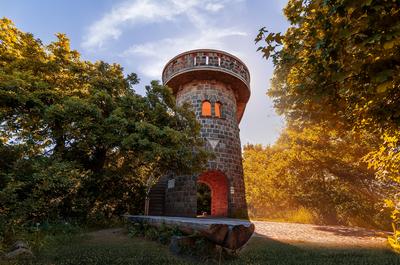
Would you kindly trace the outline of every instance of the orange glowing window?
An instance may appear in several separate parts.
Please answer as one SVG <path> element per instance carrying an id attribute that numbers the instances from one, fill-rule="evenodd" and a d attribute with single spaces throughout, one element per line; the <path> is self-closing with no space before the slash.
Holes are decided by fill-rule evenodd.
<path id="1" fill-rule="evenodd" d="M 221 116 L 222 104 L 220 102 L 216 102 L 215 105 L 215 117 L 221 118 Z"/>
<path id="2" fill-rule="evenodd" d="M 203 101 L 202 104 L 202 116 L 211 116 L 211 104 L 210 102 L 206 100 L 207 101 Z"/>

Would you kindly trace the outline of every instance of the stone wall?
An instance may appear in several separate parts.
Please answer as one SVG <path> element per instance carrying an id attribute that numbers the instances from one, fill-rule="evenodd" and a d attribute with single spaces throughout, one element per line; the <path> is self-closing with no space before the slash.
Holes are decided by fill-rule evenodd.
<path id="1" fill-rule="evenodd" d="M 208 170 L 222 173 L 227 178 L 228 210 L 228 216 L 233 217 L 247 217 L 247 208 L 245 200 L 245 192 L 244 187 L 242 162 L 238 123 L 236 113 L 236 99 L 235 94 L 229 86 L 221 82 L 212 80 L 195 80 L 181 86 L 176 96 L 178 105 L 187 102 L 191 104 L 201 125 L 201 135 L 205 140 L 206 148 L 215 153 L 215 159 L 208 161 Z M 192 216 L 196 215 L 197 202 L 196 193 L 196 184 L 198 176 L 174 176 L 175 182 L 173 187 L 167 188 L 165 204 L 165 214 L 169 215 Z M 204 100 L 210 101 L 213 107 L 215 102 L 222 102 L 222 114 L 221 118 L 214 117 L 214 108 L 212 108 L 212 117 L 203 117 L 201 114 L 201 105 Z"/>
<path id="2" fill-rule="evenodd" d="M 250 75 L 248 70 L 244 63 L 237 58 L 229 54 L 225 53 L 221 51 L 209 50 L 196 50 L 194 51 L 188 52 L 180 55 L 170 61 L 166 66 L 163 72 L 163 79 L 166 84 L 171 77 L 172 76 L 189 69 L 192 70 L 197 68 L 201 68 L 205 66 L 218 68 L 228 70 L 231 74 L 236 76 L 243 80 L 249 85 L 250 83 Z"/>

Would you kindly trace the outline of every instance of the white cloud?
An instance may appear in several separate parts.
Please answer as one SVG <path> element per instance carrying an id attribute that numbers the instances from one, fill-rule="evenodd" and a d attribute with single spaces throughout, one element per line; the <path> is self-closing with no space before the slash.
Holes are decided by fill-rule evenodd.
<path id="1" fill-rule="evenodd" d="M 206 10 L 214 12 L 216 12 L 223 8 L 225 6 L 220 3 L 208 3 L 205 8 L 206 8 Z"/>
<path id="2" fill-rule="evenodd" d="M 216 12 L 224 8 L 225 4 L 240 1 L 240 0 L 167 0 L 160 1 L 154 0 L 134 0 L 132 1 L 127 1 L 119 5 L 106 14 L 99 20 L 93 23 L 88 29 L 88 31 L 82 42 L 82 46 L 89 49 L 102 47 L 106 41 L 113 39 L 115 40 L 119 38 L 124 28 L 140 24 L 159 23 L 172 20 L 177 16 L 186 15 L 192 21 L 197 20 L 200 26 L 205 23 L 199 14 L 201 11 Z"/>
<path id="3" fill-rule="evenodd" d="M 138 73 L 149 78 L 159 79 L 166 62 L 174 56 L 182 52 L 189 50 L 203 48 L 212 48 L 225 50 L 229 52 L 226 42 L 226 38 L 231 37 L 239 37 L 248 35 L 243 31 L 234 27 L 223 28 L 219 23 L 219 16 L 214 14 L 225 7 L 223 6 L 228 3 L 233 4 L 242 1 L 240 0 L 202 0 L 198 2 L 192 0 L 190 4 L 184 3 L 180 0 L 173 0 L 174 5 L 180 6 L 180 10 L 186 10 L 181 14 L 189 24 L 185 25 L 190 29 L 190 33 L 187 33 L 182 36 L 175 36 L 162 39 L 153 40 L 149 42 L 138 44 L 134 44 L 120 55 L 125 58 L 140 58 L 140 65 L 136 65 Z M 241 54 L 236 51 L 229 51 L 239 55 Z"/>
<path id="4" fill-rule="evenodd" d="M 246 36 L 246 33 L 232 28 L 223 29 L 211 28 L 206 29 L 202 29 L 184 37 L 168 38 L 163 39 L 156 42 L 149 42 L 132 46 L 121 54 L 124 57 L 128 57 L 138 56 L 146 59 L 142 60 L 138 70 L 144 75 L 151 78 L 159 78 L 162 72 L 163 67 L 167 61 L 179 53 L 189 50 L 202 48 L 227 49 L 224 39 L 230 37 Z M 233 52 L 238 55 L 239 55 L 239 52 Z"/>
<path id="5" fill-rule="evenodd" d="M 234 54 L 243 60 L 251 71 L 251 78 L 252 94 L 243 119 L 240 126 L 241 130 L 242 143 L 252 142 L 271 143 L 276 139 L 284 122 L 273 111 L 272 102 L 265 97 L 265 89 L 267 85 L 268 76 L 267 72 L 272 72 L 272 64 L 267 62 L 256 52 L 252 40 L 260 23 L 265 22 L 250 16 L 241 17 L 242 14 L 247 14 L 246 5 L 237 4 L 246 0 L 126 0 L 121 4 L 117 5 L 90 26 L 83 40 L 82 45 L 87 51 L 93 50 L 100 54 L 105 51 L 113 56 L 118 54 L 121 62 L 127 70 L 138 73 L 145 85 L 151 79 L 160 79 L 163 67 L 169 59 L 182 52 L 193 49 L 202 48 L 209 48 L 220 49 Z M 129 33 L 137 37 L 133 43 L 128 43 L 124 51 L 118 50 L 112 45 L 119 39 L 133 39 L 122 35 Z M 273 12 L 279 12 L 286 0 L 279 0 L 267 5 L 274 9 L 280 9 Z M 161 26 L 153 27 L 148 25 L 161 22 Z M 245 23 L 253 24 L 254 30 Z M 257 1 L 248 1 L 249 6 Z M 141 27 L 140 31 L 135 32 L 136 27 Z M 102 47 L 102 52 L 96 49 Z M 272 14 L 270 10 L 264 11 Z"/>

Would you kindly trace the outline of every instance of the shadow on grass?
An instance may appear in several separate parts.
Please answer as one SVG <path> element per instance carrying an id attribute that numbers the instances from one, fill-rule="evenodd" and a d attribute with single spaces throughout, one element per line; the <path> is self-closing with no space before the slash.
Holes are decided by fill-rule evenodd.
<path id="1" fill-rule="evenodd" d="M 338 265 L 342 264 L 347 265 L 391 265 L 400 264 L 400 255 L 397 255 L 388 248 L 351 248 L 336 246 L 332 247 L 313 245 L 308 245 L 303 243 L 299 244 L 292 244 L 280 242 L 264 236 L 256 234 L 249 242 L 239 255 L 237 259 L 229 261 L 228 264 L 260 264 L 283 265 L 321 265 Z"/>
<path id="2" fill-rule="evenodd" d="M 355 227 L 351 227 L 325 226 L 315 226 L 314 229 L 320 231 L 329 232 L 335 235 L 347 237 L 359 237 L 357 238 L 367 237 L 386 236 L 390 235 L 390 232 L 380 231 L 369 230 L 367 229 Z"/>

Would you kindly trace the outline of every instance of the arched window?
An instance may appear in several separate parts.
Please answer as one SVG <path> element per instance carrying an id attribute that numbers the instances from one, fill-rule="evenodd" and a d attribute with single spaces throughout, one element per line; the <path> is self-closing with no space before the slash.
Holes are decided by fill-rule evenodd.
<path id="1" fill-rule="evenodd" d="M 222 104 L 220 102 L 216 102 L 215 105 L 215 117 L 220 118 L 221 118 L 222 114 L 221 115 L 222 111 Z"/>
<path id="2" fill-rule="evenodd" d="M 202 102 L 202 116 L 211 116 L 211 103 L 208 101 L 206 100 Z"/>

